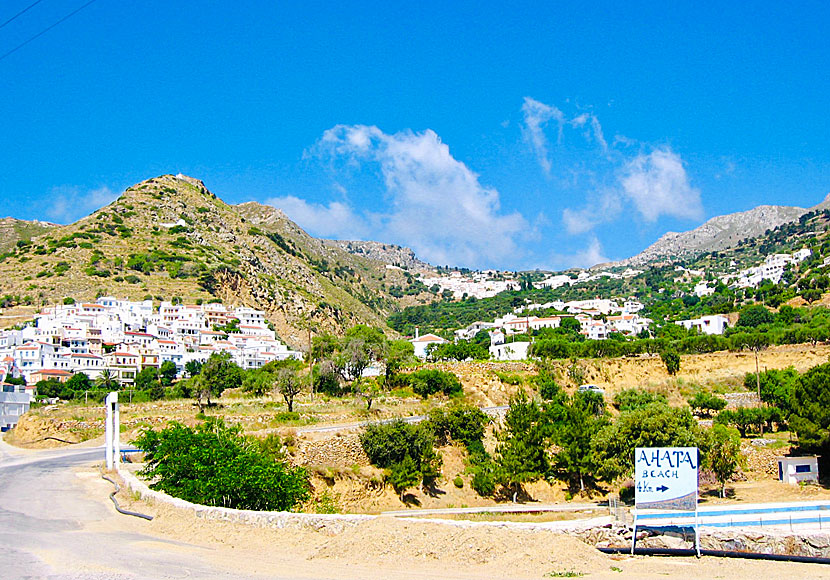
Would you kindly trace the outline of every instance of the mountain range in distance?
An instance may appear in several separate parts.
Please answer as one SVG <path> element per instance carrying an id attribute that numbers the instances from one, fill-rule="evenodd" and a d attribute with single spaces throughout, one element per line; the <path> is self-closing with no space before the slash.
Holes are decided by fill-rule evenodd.
<path id="1" fill-rule="evenodd" d="M 594 265 L 593 269 L 617 267 L 640 267 L 662 262 L 669 262 L 673 260 L 693 258 L 707 252 L 720 251 L 735 247 L 741 240 L 763 235 L 766 231 L 796 220 L 808 212 L 820 210 L 830 209 L 830 193 L 822 202 L 810 208 L 803 208 L 791 206 L 762 205 L 750 210 L 713 217 L 698 227 L 682 233 L 668 232 L 640 253 L 627 259 Z"/>

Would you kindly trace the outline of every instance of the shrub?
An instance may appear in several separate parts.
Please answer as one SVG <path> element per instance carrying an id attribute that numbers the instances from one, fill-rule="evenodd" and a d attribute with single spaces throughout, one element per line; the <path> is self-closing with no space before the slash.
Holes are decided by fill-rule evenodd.
<path id="1" fill-rule="evenodd" d="M 361 444 L 372 464 L 389 470 L 388 477 L 390 482 L 399 492 L 422 481 L 430 485 L 440 474 L 441 457 L 434 449 L 434 437 L 428 426 L 421 424 L 408 424 L 399 419 L 389 423 L 370 423 L 360 435 Z"/>
<path id="2" fill-rule="evenodd" d="M 488 497 L 494 494 L 496 487 L 496 465 L 491 460 L 477 464 L 473 469 L 473 477 L 471 481 L 471 488 L 482 497 Z"/>
<path id="3" fill-rule="evenodd" d="M 301 468 L 292 468 L 275 460 L 242 436 L 240 427 L 227 427 L 221 419 L 210 418 L 194 429 L 174 422 L 167 428 L 160 431 L 146 430 L 133 443 L 145 451 L 146 465 L 140 474 L 155 481 L 149 487 L 191 502 L 212 506 L 259 510 L 291 510 L 309 498 L 309 492 L 306 472 Z"/>
<path id="4" fill-rule="evenodd" d="M 463 488 L 464 484 L 463 480 L 460 476 L 456 476 L 453 481 L 454 486 L 459 489 Z"/>
<path id="5" fill-rule="evenodd" d="M 694 414 L 699 415 L 709 416 L 714 412 L 721 411 L 727 404 L 725 400 L 713 394 L 699 390 L 692 398 L 688 399 L 688 403 Z"/>
<path id="6" fill-rule="evenodd" d="M 438 443 L 443 445 L 452 440 L 463 444 L 471 451 L 481 449 L 485 429 L 491 419 L 479 408 L 468 405 L 453 405 L 446 409 L 442 408 L 435 408 L 430 411 L 428 424 Z"/>
<path id="7" fill-rule="evenodd" d="M 446 396 L 456 396 L 463 393 L 463 389 L 461 383 L 453 373 L 449 372 L 432 369 L 423 369 L 410 374 L 409 378 L 410 386 L 415 393 L 424 398 L 439 392 L 443 392 Z"/>
<path id="8" fill-rule="evenodd" d="M 653 403 L 658 403 L 667 404 L 667 398 L 664 394 L 650 392 L 643 389 L 631 388 L 619 392 L 615 395 L 613 403 L 614 407 L 621 411 L 626 411 L 641 408 Z"/>

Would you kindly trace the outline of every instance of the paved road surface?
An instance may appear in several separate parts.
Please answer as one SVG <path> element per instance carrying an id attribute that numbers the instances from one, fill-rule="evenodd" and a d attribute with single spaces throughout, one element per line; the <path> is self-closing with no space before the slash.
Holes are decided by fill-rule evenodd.
<path id="1" fill-rule="evenodd" d="M 18 452 L 0 441 L 0 578 L 7 580 L 22 578 L 46 578 L 58 580 L 102 579 L 215 578 L 261 578 L 241 575 L 231 570 L 220 570 L 206 563 L 204 556 L 207 548 L 157 537 L 148 533 L 148 521 L 117 514 L 107 497 L 112 485 L 102 486 L 101 498 L 89 494 L 72 468 L 103 460 L 103 448 L 79 448 L 58 451 Z M 273 578 L 295 578 L 280 571 L 266 577 Z"/>

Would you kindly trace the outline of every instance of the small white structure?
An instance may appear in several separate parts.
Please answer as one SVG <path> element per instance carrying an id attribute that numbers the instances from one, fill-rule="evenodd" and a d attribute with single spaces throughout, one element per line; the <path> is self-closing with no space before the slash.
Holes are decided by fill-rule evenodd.
<path id="1" fill-rule="evenodd" d="M 778 479 L 783 482 L 791 484 L 798 484 L 804 482 L 818 482 L 818 467 L 817 456 L 807 456 L 803 457 L 781 457 L 777 458 L 778 466 Z"/>
<path id="2" fill-rule="evenodd" d="M 510 342 L 512 343 L 496 344 L 491 345 L 489 349 L 491 357 L 496 360 L 526 360 L 528 357 L 528 350 L 531 343 L 529 342 Z"/>

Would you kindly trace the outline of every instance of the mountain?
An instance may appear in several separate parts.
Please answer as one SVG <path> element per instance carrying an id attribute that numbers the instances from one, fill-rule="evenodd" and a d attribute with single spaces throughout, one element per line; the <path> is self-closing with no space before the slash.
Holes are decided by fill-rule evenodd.
<path id="1" fill-rule="evenodd" d="M 418 272 L 427 271 L 431 272 L 436 269 L 429 264 L 417 258 L 413 250 L 409 248 L 396 245 L 372 241 L 325 240 L 326 244 L 333 245 L 352 254 L 366 257 L 390 265 L 399 267 Z"/>
<path id="2" fill-rule="evenodd" d="M 622 267 L 639 267 L 654 263 L 693 258 L 705 252 L 719 251 L 734 247 L 742 240 L 759 236 L 776 227 L 796 220 L 802 215 L 811 211 L 830 209 L 830 194 L 819 204 L 808 209 L 791 206 L 781 206 L 763 205 L 747 211 L 714 217 L 695 229 L 682 233 L 668 232 L 639 254 L 624 260 L 596 265 L 594 268 Z"/>
<path id="3" fill-rule="evenodd" d="M 21 220 L 10 217 L 0 219 L 0 254 L 8 252 L 14 248 L 18 242 L 26 242 L 39 235 L 57 226 L 56 224 L 42 221 L 31 221 Z"/>
<path id="4" fill-rule="evenodd" d="M 230 305 L 245 305 L 264 310 L 282 338 L 294 347 L 307 343 L 307 329 L 338 331 L 359 323 L 384 326 L 386 317 L 402 305 L 430 301 L 431 294 L 412 292 L 401 302 L 389 292 L 395 288 L 410 288 L 416 283 L 408 272 L 386 268 L 384 263 L 344 251 L 336 246 L 310 236 L 276 208 L 251 202 L 233 206 L 221 201 L 197 179 L 181 175 L 165 175 L 131 186 L 113 203 L 72 224 L 53 227 L 16 246 L 0 260 L 0 294 L 8 297 L 7 304 L 26 303 L 41 306 L 72 298 L 89 301 L 102 294 L 131 298 L 180 299 L 186 302 L 220 300 Z"/>

